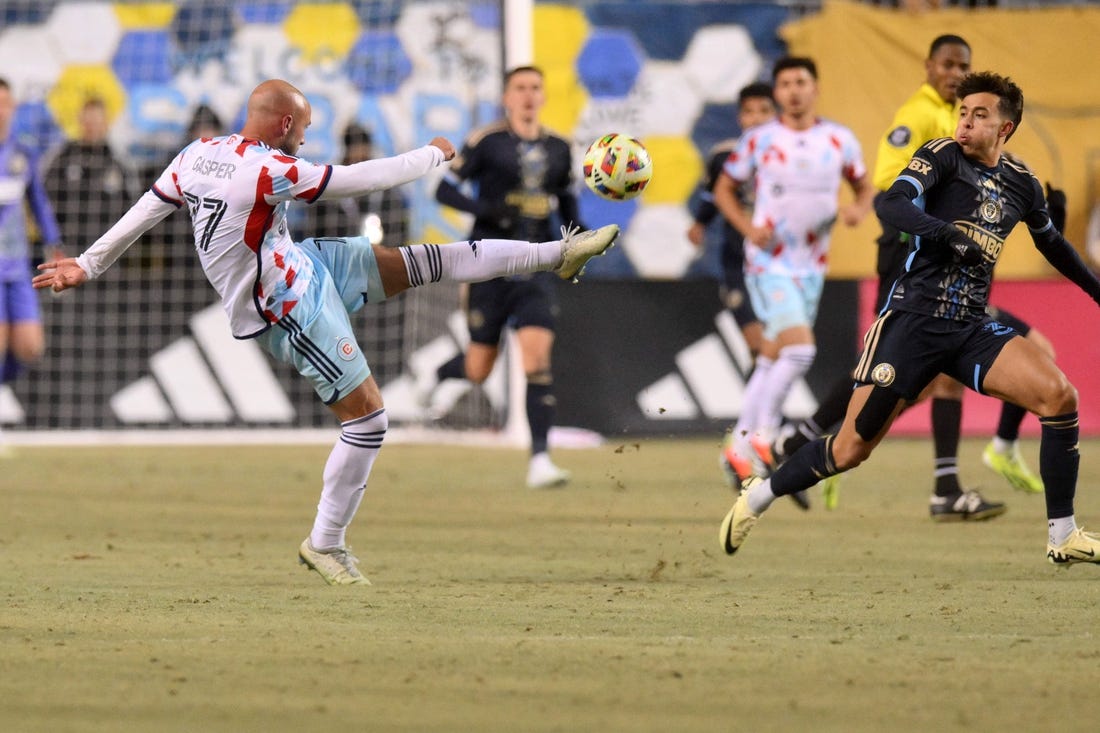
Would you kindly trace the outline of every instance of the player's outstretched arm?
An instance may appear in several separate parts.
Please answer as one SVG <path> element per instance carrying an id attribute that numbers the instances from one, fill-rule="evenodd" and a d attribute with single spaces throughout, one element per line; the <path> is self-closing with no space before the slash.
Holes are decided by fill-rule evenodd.
<path id="1" fill-rule="evenodd" d="M 57 292 L 81 285 L 87 280 L 96 278 L 111 266 L 118 257 L 144 233 L 175 210 L 176 206 L 163 200 L 149 190 L 103 235 L 82 254 L 77 258 L 64 258 L 46 262 L 39 266 L 40 274 L 32 278 L 32 285 L 39 289 L 48 287 Z"/>
<path id="2" fill-rule="evenodd" d="M 1038 231 L 1031 230 L 1032 237 L 1038 251 L 1065 277 L 1076 284 L 1096 302 L 1100 305 L 1100 280 L 1083 261 L 1074 248 L 1050 222 L 1045 228 Z"/>
<path id="3" fill-rule="evenodd" d="M 445 161 L 450 161 L 454 159 L 456 154 L 456 150 L 454 146 L 447 138 L 441 137 L 434 137 L 429 143 L 429 145 L 439 148 L 443 153 Z"/>
<path id="4" fill-rule="evenodd" d="M 367 160 L 350 165 L 333 165 L 330 179 L 320 199 L 336 199 L 361 196 L 374 191 L 396 187 L 420 178 L 442 163 L 453 158 L 455 154 L 454 146 L 445 138 L 437 137 L 423 147 L 391 157 Z"/>
<path id="5" fill-rule="evenodd" d="M 63 258 L 42 263 L 37 268 L 41 272 L 32 279 L 32 286 L 37 289 L 50 288 L 55 292 L 60 292 L 83 284 L 87 279 L 87 273 L 80 267 L 75 258 Z"/>

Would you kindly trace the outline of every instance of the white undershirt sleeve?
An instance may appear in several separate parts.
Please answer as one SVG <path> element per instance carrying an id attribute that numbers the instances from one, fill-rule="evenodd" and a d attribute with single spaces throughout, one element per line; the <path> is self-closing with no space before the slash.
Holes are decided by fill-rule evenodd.
<path id="1" fill-rule="evenodd" d="M 373 191 L 395 187 L 422 177 L 434 168 L 444 162 L 444 154 L 439 148 L 432 145 L 426 145 L 420 148 L 392 157 L 364 161 L 347 166 L 333 165 L 329 182 L 319 199 L 336 199 L 360 196 Z"/>
<path id="2" fill-rule="evenodd" d="M 86 272 L 89 279 L 94 279 L 108 269 L 128 247 L 136 241 L 139 237 L 174 211 L 178 207 L 163 200 L 151 191 L 147 191 L 114 225 L 82 254 L 76 258 L 78 265 Z"/>

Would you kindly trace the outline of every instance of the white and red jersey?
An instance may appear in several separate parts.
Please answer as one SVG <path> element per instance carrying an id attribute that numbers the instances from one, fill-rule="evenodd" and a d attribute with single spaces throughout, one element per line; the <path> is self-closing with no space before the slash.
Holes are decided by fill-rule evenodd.
<path id="1" fill-rule="evenodd" d="M 742 184 L 755 179 L 755 203 L 752 218 L 753 226 L 773 228 L 773 238 L 764 248 L 745 240 L 746 273 L 768 273 L 796 276 L 822 274 L 826 271 L 830 234 L 838 212 L 838 194 L 841 180 L 854 182 L 867 174 L 859 142 L 848 128 L 828 120 L 819 119 L 807 130 L 795 130 L 776 120 L 749 129 L 723 166 L 724 172 Z"/>
<path id="2" fill-rule="evenodd" d="M 292 309 L 314 275 L 311 261 L 293 242 L 285 219 L 290 200 L 314 203 L 324 191 L 331 177 L 332 165 L 318 165 L 271 148 L 261 142 L 231 135 L 197 140 L 181 151 L 154 184 L 151 191 L 165 201 L 189 207 L 195 238 L 196 251 L 206 275 L 224 304 L 235 336 L 246 337 L 261 332 Z"/>
<path id="3" fill-rule="evenodd" d="M 193 222 L 196 251 L 206 275 L 220 297 L 236 338 L 256 336 L 291 311 L 315 277 L 312 262 L 291 239 L 285 217 L 290 200 L 312 203 L 319 199 L 352 197 L 413 181 L 444 161 L 443 150 L 430 144 L 391 158 L 368 160 L 347 166 L 319 165 L 273 149 L 263 142 L 234 135 L 196 140 L 179 152 L 151 188 L 113 227 L 76 259 L 91 279 L 105 271 L 138 237 L 177 208 L 186 204 Z"/>

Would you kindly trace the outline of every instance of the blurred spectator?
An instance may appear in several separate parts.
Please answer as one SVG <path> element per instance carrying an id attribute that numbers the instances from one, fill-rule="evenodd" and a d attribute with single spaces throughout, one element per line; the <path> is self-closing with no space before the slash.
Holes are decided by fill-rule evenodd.
<path id="1" fill-rule="evenodd" d="M 205 104 L 200 104 L 195 110 L 184 136 L 184 142 L 202 138 L 210 138 L 225 134 L 221 119 L 212 108 Z"/>
<path id="2" fill-rule="evenodd" d="M 132 174 L 114 155 L 107 142 L 108 116 L 103 100 L 92 97 L 85 102 L 79 114 L 79 137 L 61 145 L 46 161 L 43 178 L 47 193 L 54 207 L 64 240 L 80 247 L 90 244 L 127 210 L 135 197 L 136 189 Z"/>
<path id="3" fill-rule="evenodd" d="M 373 243 L 392 247 L 407 243 L 408 223 L 407 205 L 400 191 L 392 188 L 373 192 L 363 197 L 334 200 L 322 200 L 311 206 L 305 207 L 303 229 L 321 236 L 366 236 Z M 348 165 L 374 158 L 371 132 L 354 122 L 348 125 L 343 133 L 344 153 L 342 164 Z"/>

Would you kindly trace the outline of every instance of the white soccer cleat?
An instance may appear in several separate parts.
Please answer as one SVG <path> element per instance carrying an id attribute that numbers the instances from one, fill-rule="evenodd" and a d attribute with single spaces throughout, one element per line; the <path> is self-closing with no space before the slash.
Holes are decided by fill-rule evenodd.
<path id="1" fill-rule="evenodd" d="M 539 453 L 531 457 L 526 482 L 529 489 L 547 489 L 563 487 L 570 479 L 570 473 L 554 464 L 547 453 Z"/>
<path id="2" fill-rule="evenodd" d="M 593 230 L 580 231 L 577 227 L 570 229 L 562 225 L 562 263 L 554 270 L 562 279 L 576 282 L 582 273 L 587 262 L 594 257 L 604 254 L 613 244 L 620 231 L 618 225 L 612 224 Z"/>
<path id="3" fill-rule="evenodd" d="M 350 548 L 346 547 L 323 551 L 314 549 L 308 537 L 299 547 L 299 563 L 317 572 L 329 585 L 371 584 L 369 580 L 359 572 L 357 567 L 358 559 L 350 553 Z"/>

